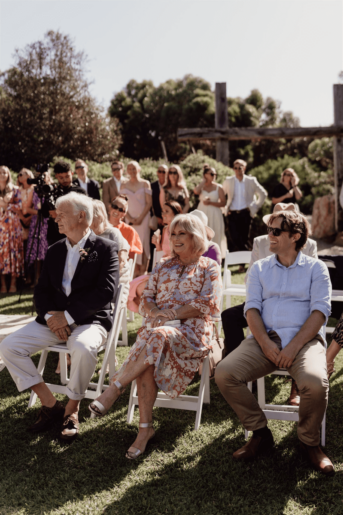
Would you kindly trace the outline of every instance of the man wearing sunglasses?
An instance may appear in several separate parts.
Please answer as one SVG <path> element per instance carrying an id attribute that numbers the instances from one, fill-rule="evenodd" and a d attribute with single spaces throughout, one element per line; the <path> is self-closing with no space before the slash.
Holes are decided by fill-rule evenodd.
<path id="1" fill-rule="evenodd" d="M 306 218 L 296 212 L 282 211 L 263 217 L 268 228 L 271 256 L 253 263 L 247 281 L 247 296 L 244 311 L 252 334 L 242 341 L 241 345 L 219 364 L 216 371 L 216 381 L 224 397 L 237 414 L 246 430 L 253 431 L 252 439 L 232 455 L 235 460 L 249 460 L 264 452 L 270 451 L 274 444 L 273 436 L 267 425 L 267 419 L 253 395 L 247 387 L 247 383 L 269 374 L 278 369 L 287 369 L 297 383 L 300 394 L 299 419 L 297 431 L 301 446 L 315 469 L 327 475 L 335 472 L 332 463 L 319 446 L 321 424 L 327 405 L 329 384 L 327 376 L 326 357 L 325 325 L 330 314 L 331 285 L 327 266 L 319 260 L 305 255 L 301 252 L 308 238 L 309 226 Z"/>
<path id="2" fill-rule="evenodd" d="M 88 196 L 96 200 L 100 200 L 100 194 L 99 183 L 93 179 L 89 179 L 88 174 L 88 166 L 83 160 L 79 159 L 75 163 L 75 171 L 78 178 L 73 181 L 75 185 L 79 186 L 86 191 Z"/>
<path id="3" fill-rule="evenodd" d="M 116 160 L 111 163 L 111 168 L 113 176 L 109 179 L 105 180 L 103 184 L 103 188 L 102 199 L 106 207 L 108 214 L 110 213 L 111 207 L 111 203 L 120 193 L 120 189 L 122 184 L 125 180 L 123 180 L 124 165 L 120 160 Z"/>
<path id="4" fill-rule="evenodd" d="M 224 191 L 227 196 L 226 211 L 230 235 L 233 246 L 232 250 L 238 251 L 248 250 L 249 233 L 252 219 L 263 204 L 267 196 L 266 190 L 260 185 L 255 177 L 246 176 L 245 173 L 247 163 L 239 158 L 234 163 L 234 176 L 226 178 L 223 184 Z"/>

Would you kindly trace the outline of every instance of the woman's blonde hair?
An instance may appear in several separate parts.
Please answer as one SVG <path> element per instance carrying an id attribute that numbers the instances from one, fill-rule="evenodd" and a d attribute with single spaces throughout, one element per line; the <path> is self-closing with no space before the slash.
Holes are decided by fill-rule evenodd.
<path id="1" fill-rule="evenodd" d="M 133 160 L 134 161 L 130 161 L 127 165 L 127 169 L 129 165 L 134 166 L 139 174 L 141 172 L 141 168 L 138 162 Z"/>
<path id="2" fill-rule="evenodd" d="M 168 170 L 166 174 L 165 183 L 163 187 L 168 189 L 172 187 L 170 180 L 169 175 L 170 170 L 174 168 L 177 172 L 178 176 L 177 180 L 176 187 L 186 189 L 186 185 L 184 177 L 181 169 L 179 165 L 171 165 Z"/>
<path id="3" fill-rule="evenodd" d="M 20 173 L 23 172 L 25 172 L 26 175 L 32 179 L 34 178 L 34 175 L 32 171 L 28 169 L 24 168 L 23 167 L 20 171 Z M 19 183 L 19 174 L 17 177 L 16 184 L 18 187 L 22 187 L 22 185 L 23 184 Z"/>
<path id="4" fill-rule="evenodd" d="M 198 217 L 192 216 L 189 214 L 180 214 L 175 217 L 172 222 L 170 226 L 170 236 L 172 234 L 177 224 L 181 228 L 186 232 L 192 235 L 194 248 L 193 250 L 196 255 L 201 255 L 208 250 L 209 242 L 207 236 L 206 229 L 204 225 Z M 176 256 L 173 245 L 171 236 L 170 237 L 170 244 L 172 256 Z"/>
<path id="5" fill-rule="evenodd" d="M 299 183 L 299 178 L 297 174 L 294 169 L 290 168 L 287 168 L 282 172 L 280 181 L 283 185 L 284 181 L 284 176 L 286 172 L 290 171 L 294 174 L 295 180 L 295 185 L 296 187 Z"/>
<path id="6" fill-rule="evenodd" d="M 99 200 L 93 200 L 93 224 L 95 217 L 100 218 L 99 229 L 101 228 L 102 229 L 100 233 L 101 234 L 108 228 L 112 227 L 112 226 L 109 221 L 108 218 L 105 206 L 103 202 Z"/>
<path id="7" fill-rule="evenodd" d="M 1 169 L 7 172 L 8 176 L 6 183 L 5 189 L 5 193 L 12 192 L 15 187 L 12 182 L 12 179 L 10 171 L 8 167 L 4 165 L 1 165 L 0 168 Z"/>

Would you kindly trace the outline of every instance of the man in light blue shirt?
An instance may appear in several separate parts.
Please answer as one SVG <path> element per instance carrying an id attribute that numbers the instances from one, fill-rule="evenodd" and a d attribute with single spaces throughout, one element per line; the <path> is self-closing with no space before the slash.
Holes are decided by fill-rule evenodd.
<path id="1" fill-rule="evenodd" d="M 216 371 L 216 381 L 224 397 L 237 414 L 246 429 L 253 432 L 253 436 L 249 442 L 232 455 L 236 460 L 248 460 L 271 448 L 274 444 L 273 437 L 267 426 L 267 420 L 253 395 L 247 387 L 247 383 L 264 376 L 279 368 L 286 368 L 298 384 L 300 398 L 298 436 L 313 466 L 325 474 L 330 474 L 334 471 L 332 463 L 319 446 L 321 423 L 326 409 L 329 386 L 326 367 L 326 347 L 324 327 L 330 314 L 331 285 L 329 275 L 325 264 L 300 252 L 306 243 L 309 229 L 307 220 L 300 214 L 288 210 L 269 215 L 267 222 L 271 251 L 273 255 L 254 263 L 250 270 L 247 283 L 247 298 L 245 306 L 245 313 L 252 335 L 245 339 L 238 348 L 219 364 Z"/>

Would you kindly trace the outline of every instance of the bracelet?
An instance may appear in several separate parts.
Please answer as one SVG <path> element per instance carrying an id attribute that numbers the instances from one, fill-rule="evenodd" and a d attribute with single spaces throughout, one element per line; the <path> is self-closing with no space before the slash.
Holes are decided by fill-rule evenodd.
<path id="1" fill-rule="evenodd" d="M 174 315 L 174 321 L 177 317 L 177 314 L 175 309 L 171 309 L 171 311 Z"/>

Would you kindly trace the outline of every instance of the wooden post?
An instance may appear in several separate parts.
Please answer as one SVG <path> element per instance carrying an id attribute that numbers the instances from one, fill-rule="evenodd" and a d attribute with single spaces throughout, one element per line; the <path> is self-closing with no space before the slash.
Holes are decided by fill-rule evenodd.
<path id="1" fill-rule="evenodd" d="M 339 234 L 337 240 L 343 240 L 343 211 L 340 205 L 339 200 L 340 193 L 343 181 L 343 136 L 339 135 L 339 136 L 334 137 L 334 167 L 335 189 L 335 214 L 336 228 Z M 334 102 L 334 125 L 337 126 L 343 127 L 343 84 L 333 84 Z"/>
<path id="2" fill-rule="evenodd" d="M 226 87 L 226 83 L 215 83 L 215 129 L 228 129 L 228 113 L 227 102 Z M 228 166 L 229 164 L 229 143 L 226 138 L 216 141 L 216 159 L 224 164 Z"/>

